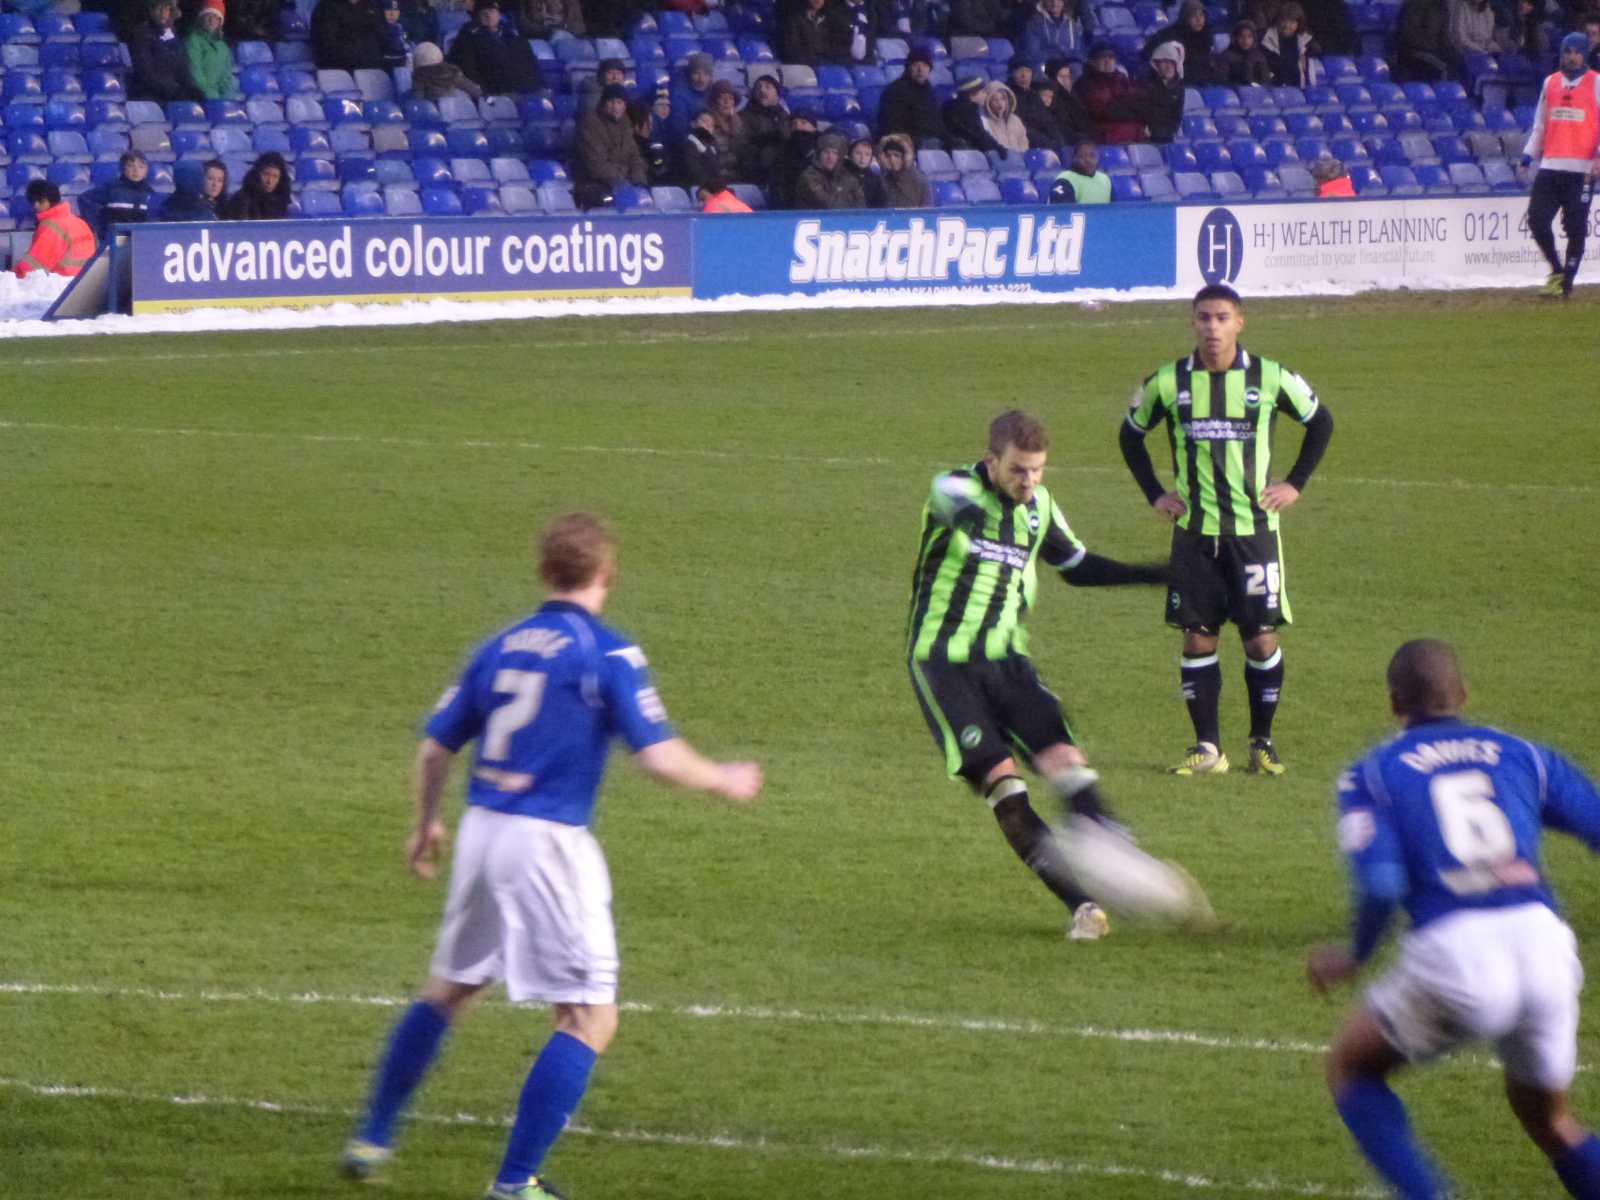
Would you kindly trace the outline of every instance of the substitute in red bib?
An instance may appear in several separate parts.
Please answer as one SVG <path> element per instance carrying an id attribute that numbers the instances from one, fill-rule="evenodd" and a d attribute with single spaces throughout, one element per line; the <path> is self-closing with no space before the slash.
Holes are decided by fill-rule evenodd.
<path id="1" fill-rule="evenodd" d="M 1561 41 L 1560 69 L 1545 79 L 1523 160 L 1524 168 L 1537 159 L 1539 167 L 1532 186 L 1527 220 L 1535 241 L 1551 269 L 1541 293 L 1548 297 L 1565 297 L 1571 293 L 1584 249 L 1592 182 L 1600 173 L 1600 73 L 1586 67 L 1587 40 L 1582 33 L 1570 33 Z M 1557 256 L 1552 224 L 1559 209 L 1567 239 L 1565 263 Z"/>

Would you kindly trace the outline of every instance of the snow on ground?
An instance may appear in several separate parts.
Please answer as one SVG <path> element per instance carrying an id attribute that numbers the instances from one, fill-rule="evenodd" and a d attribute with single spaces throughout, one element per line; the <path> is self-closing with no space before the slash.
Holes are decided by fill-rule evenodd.
<path id="1" fill-rule="evenodd" d="M 439 300 L 373 305 L 336 304 L 308 309 L 211 309 L 137 316 L 109 315 L 90 320 L 42 321 L 43 313 L 65 287 L 67 279 L 35 273 L 22 279 L 0 272 L 0 339 L 41 337 L 386 326 L 582 316 L 644 316 L 814 310 L 970 306 L 1075 304 L 1093 308 L 1106 303 L 1188 299 L 1188 290 L 1158 288 L 1040 293 L 994 292 L 981 290 L 942 292 L 876 292 L 838 291 L 818 296 L 736 295 L 709 301 L 686 298 L 625 298 L 601 300 L 470 302 Z M 1321 280 L 1288 287 L 1254 290 L 1252 296 L 1288 297 L 1345 296 L 1371 289 Z M 1506 289 L 1504 276 L 1409 280 L 1407 291 Z"/>

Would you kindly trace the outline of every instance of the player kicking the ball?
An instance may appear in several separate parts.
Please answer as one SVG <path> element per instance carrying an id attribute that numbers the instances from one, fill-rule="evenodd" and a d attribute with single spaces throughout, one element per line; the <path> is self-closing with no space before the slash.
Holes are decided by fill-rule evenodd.
<path id="1" fill-rule="evenodd" d="M 1570 1113 L 1567 1091 L 1576 1071 L 1579 992 L 1584 978 L 1572 931 L 1557 914 L 1540 866 L 1541 828 L 1561 830 L 1600 850 L 1600 792 L 1577 768 L 1553 750 L 1458 717 L 1467 695 L 1453 650 L 1441 641 L 1414 641 L 1401 646 L 1388 666 L 1388 699 L 1404 730 L 1345 773 L 1339 781 L 1339 839 L 1355 877 L 1357 896 L 1352 945 L 1318 947 L 1308 959 L 1309 978 L 1319 992 L 1354 976 L 1377 948 L 1396 906 L 1404 905 L 1412 921 L 1394 969 L 1375 984 L 1335 1039 L 1326 1073 L 1338 1111 L 1368 1161 L 1407 1200 L 1441 1200 L 1449 1191 L 1411 1133 L 1404 1107 L 1385 1079 L 1404 1064 L 1432 1059 L 1473 1041 L 1489 1041 L 1504 1064 L 1506 1099 L 1531 1139 L 1547 1155 L 1567 1192 L 1584 1200 L 1600 1200 L 1600 1141 Z"/>
<path id="2" fill-rule="evenodd" d="M 990 426 L 987 453 L 980 462 L 936 476 L 926 505 L 909 620 L 909 669 L 919 702 L 952 777 L 962 777 L 989 805 L 1012 850 L 1072 912 L 1071 937 L 1091 941 L 1109 931 L 1108 917 L 1075 877 L 1053 833 L 1031 806 L 1015 757 L 1020 754 L 1044 777 L 1072 816 L 1104 820 L 1096 775 L 1073 740 L 1056 696 L 1043 685 L 1028 655 L 1024 618 L 1034 603 L 1040 561 L 1071 585 L 1163 584 L 1165 567 L 1127 565 L 1089 553 L 1042 482 L 1048 447 L 1047 433 L 1039 420 L 1015 409 L 997 417 Z"/>
<path id="3" fill-rule="evenodd" d="M 434 711 L 416 756 L 416 826 L 408 845 L 408 864 L 418 876 L 431 880 L 446 835 L 437 813 L 452 759 L 470 740 L 476 742 L 443 921 L 426 988 L 395 1027 L 377 1072 L 364 1121 L 341 1157 L 341 1171 L 353 1180 L 373 1179 L 390 1157 L 399 1115 L 432 1064 L 446 1031 L 476 993 L 502 977 L 513 1002 L 545 1001 L 553 1006 L 556 1029 L 527 1075 L 501 1167 L 484 1200 L 546 1200 L 560 1195 L 537 1172 L 585 1092 L 592 1067 L 616 1033 L 618 959 L 608 873 L 599 845 L 588 830 L 613 736 L 623 738 L 646 773 L 671 784 L 748 802 L 761 788 L 761 771 L 755 763 L 715 763 L 700 756 L 670 727 L 639 647 L 598 620 L 616 573 L 615 543 L 606 525 L 589 514 L 558 517 L 541 536 L 539 572 L 551 593 L 534 614 L 485 643 Z"/>

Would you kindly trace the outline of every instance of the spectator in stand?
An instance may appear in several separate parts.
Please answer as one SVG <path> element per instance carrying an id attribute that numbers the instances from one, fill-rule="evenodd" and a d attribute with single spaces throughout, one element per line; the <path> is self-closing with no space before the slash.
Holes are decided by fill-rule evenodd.
<path id="1" fill-rule="evenodd" d="M 1304 12 L 1297 0 L 1288 0 L 1279 9 L 1276 24 L 1265 33 L 1261 41 L 1262 49 L 1273 69 L 1274 82 L 1280 86 L 1305 87 L 1311 83 L 1310 59 L 1321 54 L 1320 48 L 1315 42 L 1312 34 L 1305 26 Z"/>
<path id="2" fill-rule="evenodd" d="M 381 69 L 382 61 L 381 17 L 363 0 L 319 0 L 311 16 L 310 31 L 315 66 L 320 69 Z"/>
<path id="3" fill-rule="evenodd" d="M 828 5 L 828 0 L 805 0 L 804 7 L 790 18 L 785 30 L 785 62 L 814 68 L 822 64 L 848 62 L 850 31 L 838 9 Z"/>
<path id="4" fill-rule="evenodd" d="M 881 168 L 880 176 L 885 192 L 885 206 L 891 208 L 924 208 L 933 206 L 932 190 L 928 181 L 916 165 L 914 148 L 910 138 L 902 134 L 887 134 L 878 143 L 878 155 Z"/>
<path id="5" fill-rule="evenodd" d="M 1520 51 L 1532 57 L 1544 55 L 1548 51 L 1549 41 L 1540 6 L 1532 0 L 1510 0 L 1509 5 L 1496 5 L 1496 18 L 1498 25 L 1498 35 L 1504 48 L 1509 51 Z M 1596 27 L 1600 30 L 1600 17 L 1596 17 Z"/>
<path id="6" fill-rule="evenodd" d="M 1030 63 L 1039 64 L 1054 59 L 1082 59 L 1085 51 L 1085 30 L 1075 11 L 1075 0 L 1040 0 L 1024 25 L 1019 54 Z"/>
<path id="7" fill-rule="evenodd" d="M 1108 42 L 1099 42 L 1092 47 L 1089 62 L 1078 88 L 1078 94 L 1086 111 L 1098 126 L 1100 141 L 1107 144 L 1122 145 L 1140 141 L 1145 132 L 1144 120 L 1123 114 L 1122 106 L 1135 90 L 1135 86 L 1119 65 L 1114 48 Z"/>
<path id="8" fill-rule="evenodd" d="M 134 29 L 127 40 L 132 66 L 127 86 L 129 98 L 151 100 L 163 103 L 176 100 L 203 101 L 206 97 L 193 78 L 183 44 L 174 31 L 173 24 L 177 11 L 175 0 L 150 0 L 147 8 L 148 18 Z"/>
<path id="9" fill-rule="evenodd" d="M 401 19 L 400 0 L 375 0 L 382 20 L 379 29 L 380 48 L 382 56 L 382 68 L 388 72 L 406 66 L 411 62 L 413 48 Z"/>
<path id="10" fill-rule="evenodd" d="M 752 209 L 731 190 L 730 181 L 725 175 L 717 175 L 701 190 L 698 197 L 702 203 L 702 212 L 710 214 L 750 213 Z"/>
<path id="11" fill-rule="evenodd" d="M 271 41 L 276 35 L 276 21 L 280 8 L 279 0 L 235 0 L 226 7 L 225 34 L 231 45 L 241 41 Z"/>
<path id="12" fill-rule="evenodd" d="M 515 95 L 536 92 L 541 86 L 540 72 L 529 42 L 503 23 L 498 0 L 478 0 L 473 21 L 461 29 L 447 56 L 488 95 Z"/>
<path id="13" fill-rule="evenodd" d="M 1006 84 L 1011 90 L 1015 104 L 1015 116 L 1021 121 L 1031 147 L 1049 143 L 1034 141 L 1033 132 L 1053 123 L 1046 105 L 1034 91 L 1033 86 L 1035 71 L 1033 65 L 1019 55 L 1010 59 Z"/>
<path id="14" fill-rule="evenodd" d="M 1318 198 L 1353 198 L 1356 194 L 1353 182 L 1343 162 L 1330 155 L 1324 155 L 1312 161 L 1307 170 L 1317 185 Z"/>
<path id="15" fill-rule="evenodd" d="M 732 163 L 722 155 L 716 133 L 713 114 L 708 108 L 696 116 L 679 147 L 680 177 L 690 189 L 703 188 L 718 176 L 729 175 Z"/>
<path id="16" fill-rule="evenodd" d="M 437 45 L 440 38 L 439 20 L 428 0 L 400 0 L 400 21 L 404 28 L 407 40 L 414 47 L 423 42 L 432 42 Z"/>
<path id="17" fill-rule="evenodd" d="M 282 155 L 274 150 L 260 154 L 246 174 L 239 189 L 221 208 L 221 218 L 228 220 L 274 220 L 287 218 L 292 197 L 290 172 Z"/>
<path id="18" fill-rule="evenodd" d="M 213 159 L 202 165 L 192 160 L 180 161 L 174 169 L 175 191 L 161 206 L 155 220 L 165 222 L 215 221 L 220 217 L 218 207 L 225 195 L 227 183 L 227 168 L 221 160 Z"/>
<path id="19" fill-rule="evenodd" d="M 647 166 L 627 117 L 628 96 L 625 87 L 613 85 L 604 90 L 596 108 L 584 114 L 578 124 L 574 198 L 579 207 L 587 209 L 610 203 L 616 189 L 627 182 L 640 187 L 648 185 Z"/>
<path id="20" fill-rule="evenodd" d="M 1434 82 L 1453 78 L 1456 73 L 1456 63 L 1448 41 L 1448 19 L 1443 0 L 1404 0 L 1399 14 L 1396 41 L 1396 77 L 1410 81 Z"/>
<path id="21" fill-rule="evenodd" d="M 1032 87 L 1029 93 L 1033 102 L 1030 106 L 1022 109 L 1019 95 L 1019 108 L 1030 147 L 1053 150 L 1059 153 L 1065 143 L 1054 110 L 1060 90 L 1049 80 L 1040 78 Z"/>
<path id="22" fill-rule="evenodd" d="M 623 38 L 642 14 L 654 8 L 643 0 L 580 0 L 588 35 L 592 37 Z"/>
<path id="23" fill-rule="evenodd" d="M 982 76 L 971 76 L 958 83 L 955 95 L 944 107 L 942 116 L 946 135 L 944 148 L 948 150 L 973 149 L 987 153 L 1001 148 L 984 127 L 983 118 L 984 94 L 987 86 Z"/>
<path id="24" fill-rule="evenodd" d="M 79 202 L 84 217 L 93 221 L 98 243 L 105 244 L 114 225 L 143 223 L 148 220 L 153 197 L 153 190 L 147 178 L 149 168 L 145 155 L 129 149 L 120 156 L 118 178 L 84 193 Z"/>
<path id="25" fill-rule="evenodd" d="M 633 131 L 635 143 L 646 166 L 647 185 L 654 187 L 671 183 L 673 173 L 670 153 L 660 133 L 661 121 L 655 117 L 652 107 L 636 101 L 629 101 L 626 110 L 627 120 Z M 669 107 L 664 99 L 660 104 L 663 109 Z"/>
<path id="26" fill-rule="evenodd" d="M 1500 52 L 1500 44 L 1495 31 L 1495 13 L 1488 0 L 1447 0 L 1448 35 L 1451 48 L 1458 58 L 1470 53 L 1493 54 Z"/>
<path id="27" fill-rule="evenodd" d="M 800 175 L 809 167 L 819 139 L 815 123 L 804 114 L 793 114 L 790 119 L 788 137 L 784 145 L 783 153 L 773 168 L 767 188 L 769 206 L 777 208 L 798 208 L 796 196 Z"/>
<path id="28" fill-rule="evenodd" d="M 760 75 L 751 86 L 749 96 L 741 115 L 743 132 L 735 151 L 739 177 L 765 186 L 775 165 L 782 153 L 789 126 L 789 113 L 783 105 L 777 82 L 770 77 Z"/>
<path id="29" fill-rule="evenodd" d="M 1586 59 L 1589 69 L 1600 71 L 1600 15 L 1592 14 L 1584 18 L 1581 31 L 1585 36 L 1588 49 Z"/>
<path id="30" fill-rule="evenodd" d="M 595 73 L 585 77 L 579 85 L 577 107 L 578 112 L 586 112 L 595 108 L 605 87 L 614 85 L 626 87 L 626 67 L 623 60 L 615 58 L 601 60 Z"/>
<path id="31" fill-rule="evenodd" d="M 587 28 L 582 10 L 577 0 L 521 0 L 519 15 L 519 29 L 522 37 L 548 40 L 556 33 L 564 32 L 580 38 L 587 37 Z"/>
<path id="32" fill-rule="evenodd" d="M 1094 142 L 1085 141 L 1076 146 L 1069 167 L 1056 176 L 1049 193 L 1049 203 L 1083 205 L 1108 203 L 1111 198 L 1111 182 L 1109 176 L 1099 169 L 1099 148 Z"/>
<path id="33" fill-rule="evenodd" d="M 892 0 L 838 0 L 837 17 L 844 30 L 842 45 L 846 52 L 843 65 L 872 65 L 876 60 L 877 29 L 887 19 L 886 8 L 890 14 L 893 10 Z"/>
<path id="34" fill-rule="evenodd" d="M 1144 58 L 1153 60 L 1153 53 L 1160 45 L 1176 41 L 1183 46 L 1183 63 L 1186 68 L 1185 75 L 1191 84 L 1198 85 L 1211 82 L 1211 68 L 1213 33 L 1208 25 L 1205 5 L 1199 0 L 1184 0 L 1177 21 L 1154 34 L 1145 43 L 1141 53 Z"/>
<path id="35" fill-rule="evenodd" d="M 930 81 L 932 58 L 926 47 L 918 46 L 910 51 L 902 75 L 884 89 L 880 102 L 878 125 L 881 132 L 903 134 L 910 138 L 913 146 L 919 148 L 930 142 L 942 142 L 946 135 L 939 101 Z"/>
<path id="36" fill-rule="evenodd" d="M 878 36 L 905 39 L 920 38 L 927 33 L 929 21 L 927 0 L 877 0 L 875 7 L 879 17 Z"/>
<path id="37" fill-rule="evenodd" d="M 1250 19 L 1240 19 L 1234 23 L 1230 45 L 1213 59 L 1213 73 L 1218 82 L 1233 86 L 1272 84 L 1273 75 L 1271 64 L 1257 43 L 1257 29 Z"/>
<path id="38" fill-rule="evenodd" d="M 28 183 L 25 194 L 35 213 L 37 224 L 30 246 L 14 267 L 16 276 L 23 277 L 36 270 L 63 276 L 77 276 L 96 250 L 95 236 L 89 226 L 72 212 L 70 205 L 62 199 L 58 186 L 48 180 L 36 179 Z"/>
<path id="39" fill-rule="evenodd" d="M 412 93 L 417 98 L 435 101 L 458 90 L 475 101 L 482 98 L 483 90 L 454 64 L 446 62 L 438 46 L 430 41 L 416 45 L 413 56 Z"/>
<path id="40" fill-rule="evenodd" d="M 670 112 L 664 132 L 669 142 L 680 141 L 685 136 L 694 117 L 706 107 L 713 78 L 713 65 L 711 57 L 702 51 L 688 54 L 685 64 L 673 78 L 670 85 Z"/>
<path id="41" fill-rule="evenodd" d="M 984 90 L 980 119 L 984 130 L 998 147 L 1009 154 L 1021 154 L 1030 148 L 1024 123 L 1015 115 L 1016 98 L 1011 89 L 1003 83 L 992 83 Z"/>
<path id="42" fill-rule="evenodd" d="M 714 83 L 708 94 L 707 112 L 711 119 L 711 132 L 716 141 L 719 158 L 731 178 L 737 178 L 737 154 L 739 145 L 744 137 L 743 120 L 738 111 L 739 96 L 733 85 L 723 79 Z"/>
<path id="43" fill-rule="evenodd" d="M 1181 126 L 1184 103 L 1184 52 L 1181 42 L 1167 41 L 1156 47 L 1151 59 L 1152 76 L 1134 89 L 1122 103 L 1118 111 L 1142 122 L 1145 132 L 1145 140 L 1159 144 L 1171 143 Z"/>
<path id="44" fill-rule="evenodd" d="M 237 91 L 233 54 L 222 34 L 225 17 L 224 0 L 203 0 L 196 21 L 184 41 L 184 48 L 192 78 L 206 99 L 230 99 Z"/>
<path id="45" fill-rule="evenodd" d="M 1321 54 L 1354 55 L 1360 52 L 1360 41 L 1347 7 L 1346 0 L 1299 0 L 1303 10 L 1302 27 L 1314 31 L 1319 49 L 1313 53 Z"/>
<path id="46" fill-rule="evenodd" d="M 1006 0 L 952 0 L 949 11 L 948 32 L 952 36 L 997 37 L 1007 37 L 1011 31 L 1009 6 Z"/>
<path id="47" fill-rule="evenodd" d="M 856 180 L 862 191 L 865 208 L 884 208 L 888 206 L 886 187 L 875 168 L 874 147 L 869 138 L 860 138 L 851 143 L 842 165 Z"/>
<path id="48" fill-rule="evenodd" d="M 801 173 L 795 187 L 794 208 L 804 210 L 857 209 L 867 207 L 860 183 L 843 164 L 847 140 L 841 135 L 831 131 L 817 138 L 812 164 Z"/>
<path id="49" fill-rule="evenodd" d="M 1074 146 L 1085 140 L 1095 140 L 1099 135 L 1098 125 L 1088 112 L 1077 93 L 1077 83 L 1073 75 L 1071 62 L 1064 59 L 1052 59 L 1045 64 L 1046 82 L 1055 84 L 1055 99 L 1049 103 L 1050 110 L 1061 135 L 1061 145 Z"/>

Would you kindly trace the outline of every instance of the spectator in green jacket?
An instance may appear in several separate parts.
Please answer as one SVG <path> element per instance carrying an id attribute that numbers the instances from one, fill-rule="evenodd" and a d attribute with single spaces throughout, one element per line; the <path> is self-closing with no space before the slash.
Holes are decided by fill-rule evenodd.
<path id="1" fill-rule="evenodd" d="M 207 99 L 228 99 L 237 92 L 233 54 L 222 34 L 225 17 L 224 0 L 203 0 L 194 25 L 185 40 L 185 51 L 195 83 Z"/>

